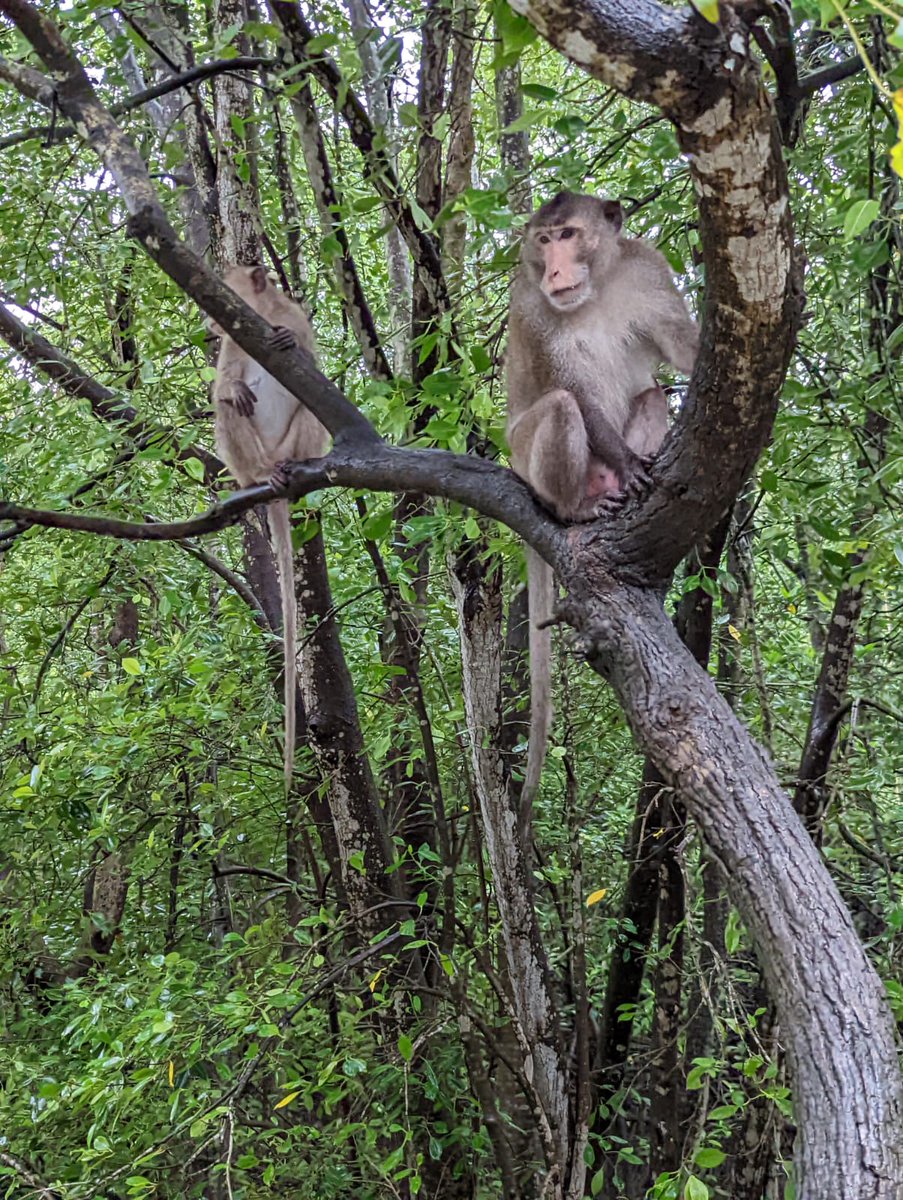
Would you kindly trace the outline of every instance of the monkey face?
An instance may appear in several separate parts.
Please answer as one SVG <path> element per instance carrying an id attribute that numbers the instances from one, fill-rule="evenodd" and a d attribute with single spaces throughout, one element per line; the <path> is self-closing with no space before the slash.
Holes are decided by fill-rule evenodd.
<path id="1" fill-rule="evenodd" d="M 560 312 L 573 311 L 581 307 L 593 294 L 593 277 L 604 271 L 610 258 L 610 252 L 617 241 L 622 222 L 620 203 L 583 195 L 563 192 L 537 210 L 528 227 L 525 248 L 525 258 L 540 290 L 551 307 Z"/>
<path id="2" fill-rule="evenodd" d="M 540 287 L 549 304 L 558 311 L 567 311 L 580 307 L 592 295 L 591 263 L 598 239 L 594 238 L 581 222 L 576 220 L 558 227 L 541 227 L 534 233 L 534 241 L 542 267 Z"/>

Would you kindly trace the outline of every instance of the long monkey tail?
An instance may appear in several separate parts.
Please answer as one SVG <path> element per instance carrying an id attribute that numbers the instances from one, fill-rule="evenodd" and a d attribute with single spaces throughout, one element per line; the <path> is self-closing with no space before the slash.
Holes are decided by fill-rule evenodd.
<path id="1" fill-rule="evenodd" d="M 283 498 L 272 501 L 269 510 L 272 539 L 279 575 L 283 630 L 284 660 L 284 771 L 286 791 L 290 792 L 293 774 L 296 725 L 295 696 L 296 691 L 297 615 L 294 582 L 294 567 L 289 502 Z"/>
<path id="2" fill-rule="evenodd" d="M 529 607 L 529 644 L 531 691 L 531 719 L 525 776 L 521 794 L 521 810 L 528 824 L 530 811 L 538 791 L 549 739 L 552 719 L 551 660 L 551 629 L 539 627 L 552 619 L 554 598 L 554 574 L 552 568 L 528 545 L 526 551 Z"/>

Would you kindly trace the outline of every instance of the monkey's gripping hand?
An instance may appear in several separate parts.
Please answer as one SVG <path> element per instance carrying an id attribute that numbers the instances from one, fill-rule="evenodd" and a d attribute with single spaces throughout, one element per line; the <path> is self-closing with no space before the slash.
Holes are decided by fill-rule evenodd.
<path id="1" fill-rule="evenodd" d="M 288 328 L 284 326 L 274 326 L 272 332 L 268 338 L 269 343 L 272 348 L 277 350 L 286 351 L 292 349 L 298 344 L 295 334 Z"/>
<path id="2" fill-rule="evenodd" d="M 253 416 L 257 400 L 256 395 L 243 379 L 230 381 L 226 390 L 221 394 L 220 399 L 242 417 L 249 418 Z"/>

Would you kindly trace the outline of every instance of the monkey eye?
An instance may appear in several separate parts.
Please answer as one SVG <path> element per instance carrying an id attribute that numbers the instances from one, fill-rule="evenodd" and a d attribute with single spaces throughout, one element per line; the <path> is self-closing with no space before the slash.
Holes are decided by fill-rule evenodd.
<path id="1" fill-rule="evenodd" d="M 550 240 L 549 236 L 545 234 L 540 234 L 538 240 L 541 244 L 547 244 Z"/>
<path id="2" fill-rule="evenodd" d="M 566 240 L 571 238 L 575 235 L 576 231 L 573 227 L 565 227 L 561 232 L 560 236 L 561 240 Z"/>

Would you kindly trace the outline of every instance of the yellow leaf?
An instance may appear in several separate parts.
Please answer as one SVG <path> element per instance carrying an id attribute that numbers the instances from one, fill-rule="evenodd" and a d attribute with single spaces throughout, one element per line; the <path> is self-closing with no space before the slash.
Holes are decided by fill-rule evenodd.
<path id="1" fill-rule="evenodd" d="M 295 1091 L 289 1093 L 280 1100 L 274 1107 L 274 1111 L 283 1108 L 293 1101 L 300 1093 L 300 1091 Z"/>
<path id="2" fill-rule="evenodd" d="M 713 24 L 717 24 L 719 17 L 719 5 L 718 0 L 690 0 L 694 8 L 708 21 Z"/>
<path id="3" fill-rule="evenodd" d="M 172 1087 L 174 1086 L 174 1062 L 171 1060 L 169 1060 L 168 1065 L 168 1078 L 169 1086 Z"/>
<path id="4" fill-rule="evenodd" d="M 383 972 L 382 969 L 379 969 L 369 982 L 368 986 L 371 993 L 375 992 L 376 987 L 379 980 Z"/>
<path id="5" fill-rule="evenodd" d="M 903 125 L 903 86 L 894 92 L 892 97 L 894 109 L 899 125 Z"/>
<path id="6" fill-rule="evenodd" d="M 796 614 L 798 610 L 796 605 L 792 603 L 788 605 L 788 613 L 792 615 Z"/>
<path id="7" fill-rule="evenodd" d="M 735 641 L 740 642 L 742 639 L 741 635 L 737 628 L 730 623 L 728 626 L 728 631 L 730 635 Z"/>
<path id="8" fill-rule="evenodd" d="M 588 897 L 586 901 L 587 907 L 593 906 L 600 901 L 607 895 L 608 889 L 606 888 L 602 888 L 592 892 Z"/>
<path id="9" fill-rule="evenodd" d="M 890 153 L 890 160 L 893 171 L 900 177 L 903 177 L 903 140 L 900 140 L 892 149 Z"/>

